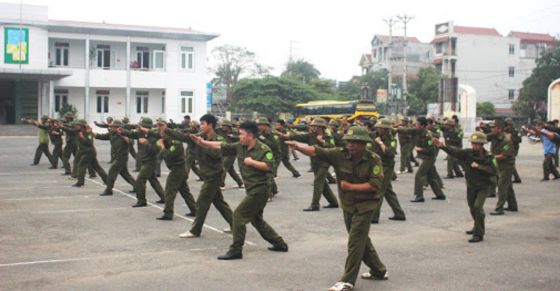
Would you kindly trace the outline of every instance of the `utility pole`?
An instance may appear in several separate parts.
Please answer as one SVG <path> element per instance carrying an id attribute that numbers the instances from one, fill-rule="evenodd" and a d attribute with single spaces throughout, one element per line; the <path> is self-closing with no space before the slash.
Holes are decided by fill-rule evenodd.
<path id="1" fill-rule="evenodd" d="M 383 55 L 387 61 L 388 67 L 388 79 L 387 92 L 390 97 L 388 101 L 389 104 L 394 101 L 395 96 L 393 96 L 392 81 L 392 62 L 391 58 L 392 42 L 392 36 L 393 26 L 395 25 L 396 21 L 394 18 L 390 17 L 382 20 L 389 26 L 389 42 L 388 44 L 387 55 L 384 51 Z"/>
<path id="2" fill-rule="evenodd" d="M 407 38 L 407 23 L 414 19 L 414 16 L 402 15 L 401 16 L 397 16 L 397 17 L 404 27 L 403 46 L 403 74 L 402 83 L 403 95 L 407 94 L 408 93 L 407 86 L 407 51 L 406 49 L 408 41 Z"/>

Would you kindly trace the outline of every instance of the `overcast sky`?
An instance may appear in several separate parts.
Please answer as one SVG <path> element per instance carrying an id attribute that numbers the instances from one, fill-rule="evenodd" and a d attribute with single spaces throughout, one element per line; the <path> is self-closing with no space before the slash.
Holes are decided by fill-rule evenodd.
<path id="1" fill-rule="evenodd" d="M 163 0 L 155 1 L 81 0 L 77 1 L 61 0 L 23 0 L 24 4 L 45 5 L 49 7 L 49 18 L 53 19 L 162 26 L 189 27 L 195 30 L 217 33 L 221 36 L 209 43 L 209 53 L 213 47 L 225 44 L 230 44 L 244 47 L 256 53 L 260 62 L 274 68 L 273 73 L 278 74 L 284 69 L 289 56 L 291 41 L 293 57 L 310 61 L 322 73 L 322 77 L 344 81 L 360 73 L 358 62 L 362 53 L 369 52 L 371 38 L 376 34 L 388 34 L 388 27 L 382 20 L 392 16 L 407 14 L 415 17 L 409 24 L 408 35 L 417 37 L 424 42 L 429 42 L 433 37 L 435 24 L 452 20 L 457 25 L 495 28 L 504 36 L 511 30 L 548 33 L 556 37 L 560 36 L 560 2 L 556 0 L 509 1 L 475 0 L 461 1 L 439 0 L 407 1 L 401 0 L 381 1 L 369 0 L 323 1 L 297 0 L 269 1 L 263 0 L 187 0 L 177 1 Z M 394 29 L 394 34 L 402 34 L 402 24 Z"/>

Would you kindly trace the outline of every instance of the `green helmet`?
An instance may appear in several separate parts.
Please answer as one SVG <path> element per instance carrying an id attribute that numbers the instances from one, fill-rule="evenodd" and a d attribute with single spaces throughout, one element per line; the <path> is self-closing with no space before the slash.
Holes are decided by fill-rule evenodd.
<path id="1" fill-rule="evenodd" d="M 451 119 L 447 119 L 446 121 L 445 119 L 444 125 L 449 126 L 455 126 L 455 121 Z"/>
<path id="2" fill-rule="evenodd" d="M 41 118 L 42 121 L 45 121 L 49 119 L 49 116 L 45 115 L 44 114 Z"/>
<path id="3" fill-rule="evenodd" d="M 76 125 L 86 126 L 87 125 L 87 121 L 83 119 L 79 119 L 78 121 L 77 119 Z"/>
<path id="4" fill-rule="evenodd" d="M 221 123 L 222 126 L 227 126 L 231 127 L 233 126 L 232 122 L 228 119 L 223 119 Z"/>
<path id="5" fill-rule="evenodd" d="M 146 118 L 142 118 L 139 124 L 140 126 L 144 127 L 149 128 L 153 127 L 153 122 L 151 118 L 145 117 Z"/>
<path id="6" fill-rule="evenodd" d="M 411 121 L 409 117 L 408 116 L 404 116 L 406 117 L 403 117 L 402 121 L 405 122 L 410 122 Z"/>
<path id="7" fill-rule="evenodd" d="M 494 127 L 503 128 L 505 124 L 504 125 L 504 120 L 498 119 L 497 119 L 489 126 Z"/>
<path id="8" fill-rule="evenodd" d="M 334 126 L 338 127 L 339 125 L 340 127 L 340 122 L 336 119 L 331 119 L 328 124 Z"/>
<path id="9" fill-rule="evenodd" d="M 259 117 L 257 120 L 257 125 L 265 125 L 270 126 L 270 122 L 269 122 L 268 118 L 264 117 Z"/>
<path id="10" fill-rule="evenodd" d="M 369 142 L 373 142 L 369 135 L 369 132 L 365 127 L 361 126 L 353 126 L 348 129 L 348 130 L 342 139 L 346 141 L 356 141 Z"/>
<path id="11" fill-rule="evenodd" d="M 74 114 L 71 112 L 66 112 L 63 117 L 66 118 L 74 118 Z"/>
<path id="12" fill-rule="evenodd" d="M 393 124 L 389 119 L 383 118 L 379 120 L 375 126 L 378 128 L 382 128 L 391 129 L 393 128 Z"/>
<path id="13" fill-rule="evenodd" d="M 513 119 L 509 117 L 505 119 L 505 124 L 508 125 L 513 125 Z"/>
<path id="14" fill-rule="evenodd" d="M 122 120 L 122 121 L 124 124 L 128 124 L 130 121 L 128 117 L 124 117 Z"/>
<path id="15" fill-rule="evenodd" d="M 327 123 L 325 119 L 318 117 L 316 118 L 314 118 L 310 124 L 310 126 L 317 126 L 325 128 L 327 127 Z"/>
<path id="16" fill-rule="evenodd" d="M 115 120 L 108 126 L 113 127 L 121 127 L 123 126 L 123 122 L 122 121 L 117 119 L 118 120 Z"/>
<path id="17" fill-rule="evenodd" d="M 485 134 L 481 132 L 474 132 L 470 137 L 469 139 L 471 143 L 478 143 L 483 144 L 487 143 L 487 139 L 486 134 Z"/>

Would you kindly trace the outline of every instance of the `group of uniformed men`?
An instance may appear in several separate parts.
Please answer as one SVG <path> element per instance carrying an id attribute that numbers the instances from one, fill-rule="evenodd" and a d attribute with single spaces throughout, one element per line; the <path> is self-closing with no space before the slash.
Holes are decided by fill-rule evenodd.
<path id="1" fill-rule="evenodd" d="M 407 219 L 391 184 L 400 174 L 413 172 L 412 162 L 417 165 L 414 186 L 414 203 L 425 202 L 423 191 L 429 184 L 438 200 L 445 200 L 443 183 L 434 165 L 440 149 L 447 153 L 447 178 L 466 177 L 467 200 L 474 223 L 473 228 L 465 232 L 473 237 L 468 241 L 473 243 L 482 241 L 485 233 L 483 205 L 487 197 L 494 197 L 497 186 L 498 200 L 493 215 L 503 215 L 505 211 L 519 211 L 511 182 L 521 182 L 514 165 L 522 135 L 515 130 L 512 120 L 497 120 L 490 124 L 482 124 L 470 137 L 471 149 L 462 149 L 463 132 L 456 117 L 441 122 L 423 117 L 417 118 L 414 126 L 406 116 L 398 125 L 387 119 L 356 120 L 353 125 L 345 119 L 327 121 L 318 117 L 295 130 L 283 120 L 275 120 L 274 125 L 265 117 L 237 124 L 223 118 L 219 126 L 215 116 L 206 113 L 196 124 L 187 115 L 181 124 L 143 117 L 137 125 L 129 124 L 128 120 L 111 120 L 95 125 L 109 129 L 105 134 L 95 133 L 84 119 L 74 120 L 72 113 L 64 115 L 64 120 L 49 119 L 46 115 L 39 121 L 27 120 L 39 127 L 39 145 L 32 165 L 38 164 L 43 152 L 55 170 L 60 158 L 66 174 L 78 179 L 73 186 L 83 187 L 87 170 L 92 175 L 98 174 L 106 186 L 101 196 L 112 195 L 116 178 L 119 174 L 133 187 L 131 191 L 136 193 L 137 202 L 133 207 L 146 207 L 146 181 L 150 184 L 165 207 L 160 220 L 172 220 L 174 215 L 174 202 L 177 191 L 183 198 L 194 221 L 190 229 L 178 236 L 185 238 L 200 237 L 209 206 L 213 204 L 230 227 L 223 232 L 233 232 L 233 242 L 226 254 L 217 258 L 223 260 L 241 259 L 247 223 L 251 223 L 271 246 L 270 251 L 288 252 L 288 245 L 263 218 L 263 211 L 266 205 L 279 191 L 274 179 L 282 162 L 295 179 L 301 175 L 290 163 L 289 150 L 297 150 L 310 157 L 314 178 L 311 205 L 303 211 L 319 211 L 321 195 L 329 202 L 323 208 L 342 208 L 345 225 L 349 234 L 348 251 L 344 274 L 329 290 L 351 290 L 355 284 L 362 259 L 371 270 L 360 275 L 365 279 L 387 280 L 388 274 L 369 238 L 370 223 L 379 223 L 380 209 L 384 198 L 394 213 L 390 220 L 403 221 Z M 228 173 L 240 188 L 245 188 L 246 196 L 233 212 L 221 193 Z M 109 140 L 111 144 L 111 166 L 107 175 L 97 160 L 94 139 Z M 196 202 L 190 191 L 187 181 L 191 168 L 203 182 Z M 541 126 L 530 130 L 557 143 L 559 133 Z M 159 165 L 163 159 L 170 171 L 163 189 L 158 179 Z M 554 159 L 549 153 L 558 149 L 545 147 L 545 161 L 548 171 L 558 178 L 557 172 L 549 168 Z M 135 180 L 128 171 L 128 154 L 136 158 L 138 175 Z M 339 195 L 338 200 L 329 186 L 331 165 L 334 169 Z M 398 153 L 396 135 L 400 144 L 400 171 L 395 172 L 395 157 Z M 53 154 L 48 151 L 49 138 L 54 145 Z M 233 169 L 236 158 L 241 176 Z M 66 146 L 62 149 L 62 135 L 66 135 Z M 486 142 L 491 142 L 490 152 L 483 147 Z M 73 168 L 69 162 L 71 155 L 75 155 Z M 137 139 L 137 153 L 133 148 Z M 413 150 L 417 153 L 418 162 L 414 157 Z M 441 132 L 445 142 L 440 141 Z"/>

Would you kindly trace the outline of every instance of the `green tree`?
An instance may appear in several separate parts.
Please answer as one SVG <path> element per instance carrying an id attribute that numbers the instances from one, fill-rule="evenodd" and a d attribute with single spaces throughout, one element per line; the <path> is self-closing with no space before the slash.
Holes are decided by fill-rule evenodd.
<path id="1" fill-rule="evenodd" d="M 409 105 L 414 108 L 415 114 L 422 114 L 426 113 L 427 104 L 432 102 L 436 102 L 438 97 L 439 83 L 441 78 L 441 74 L 431 67 L 426 67 L 428 68 L 423 68 L 418 71 L 417 78 L 409 81 L 408 91 L 408 95 Z"/>
<path id="2" fill-rule="evenodd" d="M 344 82 L 338 89 L 338 94 L 341 99 L 347 100 L 351 100 L 360 99 L 362 92 L 363 85 L 367 85 L 369 93 L 370 98 L 376 94 L 378 89 L 386 89 L 388 81 L 388 70 L 383 69 L 378 71 L 371 71 L 364 75 L 360 76 L 355 76 L 351 78 L 348 82 Z"/>
<path id="3" fill-rule="evenodd" d="M 234 102 L 233 97 L 233 88 L 242 77 L 247 77 L 262 76 L 268 74 L 271 68 L 261 64 L 256 61 L 256 55 L 245 48 L 228 45 L 213 48 L 212 54 L 217 64 L 212 70 L 216 76 L 212 81 L 213 86 L 224 86 L 226 91 L 226 102 L 230 104 Z"/>
<path id="4" fill-rule="evenodd" d="M 314 80 L 319 79 L 320 75 L 321 75 L 320 71 L 315 68 L 314 65 L 304 60 L 293 61 L 288 63 L 285 71 L 281 75 L 282 77 L 289 78 L 296 80 L 302 83 L 302 84 L 306 84 Z"/>
<path id="5" fill-rule="evenodd" d="M 516 113 L 533 118 L 542 113 L 535 110 L 536 106 L 539 102 L 546 102 L 548 93 L 547 90 L 551 82 L 560 77 L 560 46 L 546 51 L 536 60 L 536 67 L 532 72 L 531 76 L 524 80 L 522 89 L 520 91 L 519 97 L 513 104 L 513 109 Z"/>
<path id="6" fill-rule="evenodd" d="M 491 102 L 485 101 L 487 102 L 477 102 L 476 107 L 476 115 L 477 117 L 490 116 L 494 116 L 495 114 L 496 113 L 494 104 Z"/>
<path id="7" fill-rule="evenodd" d="M 77 113 L 78 111 L 76 107 L 70 104 L 63 104 L 61 108 L 59 110 L 59 117 L 62 119 L 67 112 L 71 112 L 74 116 L 74 119 L 78 120 L 77 119 Z"/>
<path id="8" fill-rule="evenodd" d="M 258 79 L 243 79 L 236 85 L 233 91 L 234 98 L 236 102 L 233 109 L 240 111 L 255 111 L 260 113 L 269 117 L 275 116 L 278 112 L 293 112 L 296 104 L 312 100 L 316 100 L 320 95 L 310 87 L 288 78 L 284 78 L 272 76 L 268 76 Z"/>

